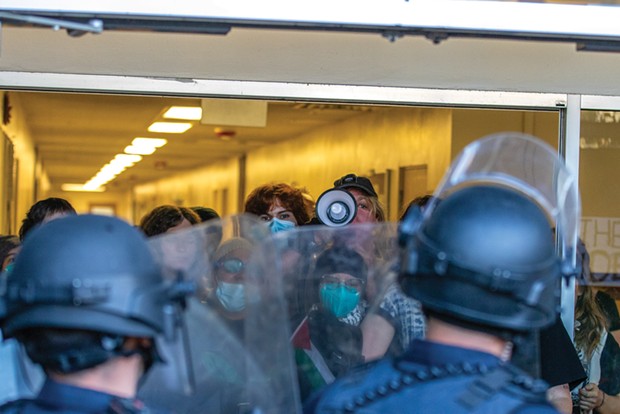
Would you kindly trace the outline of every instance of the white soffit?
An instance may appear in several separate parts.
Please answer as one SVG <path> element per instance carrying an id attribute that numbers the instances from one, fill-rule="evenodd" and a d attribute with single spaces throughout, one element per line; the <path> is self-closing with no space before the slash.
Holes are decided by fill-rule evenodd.
<path id="1" fill-rule="evenodd" d="M 199 1 L 127 0 L 111 0 L 103 2 L 85 2 L 81 0 L 55 0 L 51 8 L 49 0 L 1 0 L 0 10 L 35 14 L 39 13 L 66 16 L 163 19 L 170 20 L 225 22 L 237 25 L 300 27 L 341 30 L 410 29 L 423 29 L 442 30 L 458 33 L 520 35 L 565 38 L 577 37 L 613 39 L 620 36 L 620 8 L 611 6 L 538 3 L 505 1 L 443 0 L 340 0 L 336 2 L 329 0 L 301 1 L 279 0 L 205 0 Z"/>

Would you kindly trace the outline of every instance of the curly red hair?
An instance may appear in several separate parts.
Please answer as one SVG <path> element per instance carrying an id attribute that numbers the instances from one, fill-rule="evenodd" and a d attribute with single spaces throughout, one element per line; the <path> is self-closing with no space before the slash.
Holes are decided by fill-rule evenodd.
<path id="1" fill-rule="evenodd" d="M 305 224 L 311 219 L 311 209 L 308 205 L 308 203 L 303 191 L 284 183 L 262 185 L 256 188 L 246 198 L 244 211 L 259 216 L 267 213 L 277 200 L 283 207 L 292 212 L 298 224 Z"/>

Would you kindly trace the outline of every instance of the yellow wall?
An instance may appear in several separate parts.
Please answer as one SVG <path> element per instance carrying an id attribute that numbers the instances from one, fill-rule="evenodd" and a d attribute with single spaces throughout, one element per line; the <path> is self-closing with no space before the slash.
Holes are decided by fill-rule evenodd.
<path id="1" fill-rule="evenodd" d="M 260 149 L 248 154 L 246 194 L 257 186 L 273 181 L 282 181 L 306 188 L 315 199 L 324 191 L 332 187 L 334 180 L 350 172 L 362 175 L 369 175 L 373 172 L 382 173 L 389 169 L 396 173 L 401 166 L 428 164 L 429 187 L 434 187 L 449 164 L 451 121 L 451 111 L 446 109 L 382 107 L 373 112 L 363 114 L 327 128 L 316 129 L 289 141 Z M 397 214 L 396 201 L 398 185 L 398 174 L 392 174 L 389 219 L 395 219 Z"/>
<path id="2" fill-rule="evenodd" d="M 129 222 L 133 222 L 131 196 L 131 192 L 120 192 L 108 191 L 100 193 L 51 191 L 46 196 L 53 197 L 65 198 L 76 210 L 79 214 L 90 213 L 92 206 L 112 206 L 116 212 L 116 216 L 120 217 Z"/>
<path id="3" fill-rule="evenodd" d="M 533 135 L 545 141 L 554 148 L 558 148 L 559 121 L 558 112 L 531 112 L 483 109 L 476 110 L 472 109 L 454 109 L 453 114 L 453 127 L 452 158 L 456 156 L 466 145 L 477 139 L 493 133 L 508 131 L 516 131 Z"/>
<path id="4" fill-rule="evenodd" d="M 620 153 L 618 149 L 615 148 L 611 149 L 582 149 L 580 153 L 580 188 L 582 200 L 583 216 L 609 217 L 617 218 L 620 217 L 620 191 L 617 186 L 618 168 L 620 164 Z"/>
<path id="5" fill-rule="evenodd" d="M 208 167 L 201 168 L 190 172 L 176 175 L 153 183 L 136 186 L 134 193 L 136 210 L 133 221 L 138 224 L 141 218 L 154 207 L 164 204 L 191 206 L 205 206 L 213 208 L 223 216 L 237 212 L 237 204 L 239 200 L 237 192 L 239 177 L 239 161 L 235 159 L 229 159 Z"/>
<path id="6" fill-rule="evenodd" d="M 315 199 L 325 190 L 332 187 L 334 180 L 347 173 L 353 172 L 365 176 L 372 172 L 381 173 L 387 170 L 397 171 L 400 166 L 427 164 L 429 187 L 434 187 L 449 164 L 451 125 L 451 110 L 445 109 L 386 107 L 377 107 L 374 111 L 360 115 L 329 127 L 316 129 L 290 140 L 253 151 L 247 154 L 246 169 L 246 183 L 241 200 L 237 195 L 237 179 L 239 175 L 239 163 L 234 160 L 146 185 L 137 186 L 135 190 L 136 203 L 139 207 L 141 215 L 157 205 L 167 203 L 189 205 L 203 204 L 214 208 L 222 214 L 213 193 L 224 188 L 228 189 L 229 208 L 226 214 L 238 212 L 237 206 L 253 188 L 269 182 L 285 182 L 298 187 L 305 187 Z M 398 174 L 393 174 L 391 185 L 393 197 L 390 219 L 395 219 L 397 214 L 396 202 L 398 183 Z"/>
<path id="7" fill-rule="evenodd" d="M 16 234 L 22 220 L 33 203 L 42 198 L 45 198 L 49 187 L 49 182 L 42 167 L 37 161 L 31 133 L 28 126 L 28 121 L 22 109 L 18 94 L 14 94 L 8 93 L 11 109 L 11 117 L 10 121 L 7 125 L 1 124 L 2 130 L 12 142 L 14 146 L 14 157 L 18 164 L 18 176 L 16 210 L 16 216 L 13 221 L 11 232 Z M 5 208 L 0 208 L 0 214 L 6 214 Z M 2 229 L 3 232 L 8 229 Z"/>

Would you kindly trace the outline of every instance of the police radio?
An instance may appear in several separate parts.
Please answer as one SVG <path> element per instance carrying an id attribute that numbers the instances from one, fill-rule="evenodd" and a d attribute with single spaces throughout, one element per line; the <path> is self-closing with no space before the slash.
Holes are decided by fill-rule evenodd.
<path id="1" fill-rule="evenodd" d="M 349 224 L 355 217 L 357 208 L 356 201 L 353 195 L 347 191 L 339 189 L 330 189 L 321 194 L 316 204 L 316 215 L 322 224 L 332 227 L 340 227 Z"/>

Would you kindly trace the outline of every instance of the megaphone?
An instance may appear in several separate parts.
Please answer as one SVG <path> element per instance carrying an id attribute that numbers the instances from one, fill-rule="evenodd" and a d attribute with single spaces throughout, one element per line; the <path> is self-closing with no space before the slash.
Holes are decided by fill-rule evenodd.
<path id="1" fill-rule="evenodd" d="M 338 189 L 330 189 L 321 194 L 316 204 L 316 215 L 320 222 L 331 227 L 340 227 L 349 224 L 354 218 L 356 214 L 357 204 L 353 195 L 347 191 Z"/>

